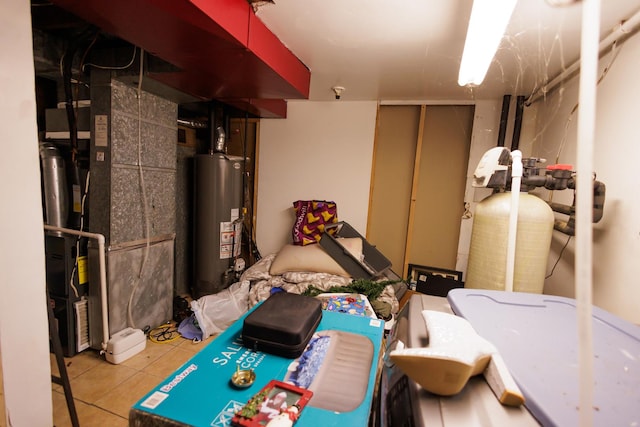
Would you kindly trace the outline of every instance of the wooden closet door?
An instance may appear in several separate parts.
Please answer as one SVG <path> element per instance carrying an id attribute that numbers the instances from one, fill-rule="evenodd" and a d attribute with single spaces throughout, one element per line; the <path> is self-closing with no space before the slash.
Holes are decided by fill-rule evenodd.
<path id="1" fill-rule="evenodd" d="M 409 227 L 409 238 L 407 254 L 407 263 L 430 266 L 455 270 L 461 219 L 464 211 L 464 199 L 474 106 L 428 106 L 426 110 L 418 173 L 416 198 L 413 215 L 413 220 Z"/>
<path id="2" fill-rule="evenodd" d="M 408 263 L 451 269 L 455 269 L 461 216 L 463 212 L 464 195 L 474 107 L 470 106 L 380 106 L 378 117 L 378 126 L 374 152 L 374 160 L 367 237 L 392 263 L 394 272 L 406 277 Z"/>
<path id="3" fill-rule="evenodd" d="M 392 262 L 392 269 L 398 274 L 402 274 L 406 242 L 414 164 L 420 117 L 420 106 L 380 106 L 378 113 L 378 120 L 374 153 L 374 165 L 372 169 L 372 184 L 368 219 L 367 240 Z"/>

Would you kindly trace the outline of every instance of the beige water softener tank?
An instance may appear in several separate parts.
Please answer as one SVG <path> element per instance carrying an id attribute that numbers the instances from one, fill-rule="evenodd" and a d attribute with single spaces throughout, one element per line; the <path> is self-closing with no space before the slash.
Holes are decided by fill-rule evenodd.
<path id="1" fill-rule="evenodd" d="M 511 204 L 511 192 L 492 194 L 477 205 L 474 217 L 465 285 L 468 288 L 505 290 L 505 282 L 509 220 Z M 551 208 L 542 200 L 536 196 L 521 192 L 519 201 L 514 270 L 513 290 L 519 292 L 542 293 L 554 222 L 554 216 Z"/>

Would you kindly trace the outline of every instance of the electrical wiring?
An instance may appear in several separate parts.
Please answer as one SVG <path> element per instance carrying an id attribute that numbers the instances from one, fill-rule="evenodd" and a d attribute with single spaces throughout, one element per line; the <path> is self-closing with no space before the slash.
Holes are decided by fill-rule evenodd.
<path id="1" fill-rule="evenodd" d="M 249 257 L 253 254 L 255 262 L 262 258 L 255 243 L 253 233 L 254 224 L 253 221 L 253 202 L 250 202 L 248 211 L 249 215 L 248 227 L 242 227 L 243 234 L 246 234 Z M 242 202 L 243 206 L 243 210 L 245 209 L 244 205 L 247 200 L 247 188 L 246 177 L 250 172 L 247 171 L 247 163 L 248 159 L 247 150 L 249 116 L 248 112 L 245 112 L 244 125 L 244 134 L 242 137 L 242 141 L 244 165 L 242 189 L 243 189 L 243 198 Z"/>
<path id="2" fill-rule="evenodd" d="M 104 70 L 125 70 L 132 66 L 135 61 L 137 54 L 137 48 L 138 47 L 134 46 L 133 51 L 133 55 L 130 61 L 126 65 L 118 66 L 114 66 L 100 65 L 92 63 L 87 63 L 81 66 L 81 71 L 84 72 L 84 67 L 91 67 Z"/>
<path id="3" fill-rule="evenodd" d="M 170 343 L 182 337 L 178 330 L 177 326 L 170 324 L 163 324 L 149 331 L 148 336 L 149 340 L 154 343 L 163 344 Z"/>
<path id="4" fill-rule="evenodd" d="M 141 128 L 141 103 L 143 74 L 144 60 L 144 50 L 141 48 L 140 59 L 139 76 L 137 89 L 138 117 L 138 167 L 141 190 L 145 223 L 145 236 L 146 242 L 145 251 L 139 274 L 139 278 L 141 279 L 148 255 L 150 244 L 150 222 L 148 212 L 148 207 L 144 175 L 142 164 L 142 151 Z"/>
<path id="5" fill-rule="evenodd" d="M 78 146 L 77 139 L 77 118 L 79 81 L 73 79 L 72 62 L 79 42 L 75 42 L 60 59 L 60 72 L 64 80 L 65 92 L 65 101 L 68 118 L 70 132 L 71 158 L 75 172 L 78 172 L 77 159 Z M 80 251 L 80 243 L 81 237 L 77 235 L 75 247 L 75 261 L 71 272 L 69 284 L 76 298 L 79 298 L 79 293 L 75 283 L 75 278 L 78 271 L 78 266 Z M 84 222 L 86 198 L 89 188 L 90 174 L 88 170 L 85 180 L 84 192 L 82 193 L 79 223 L 79 230 L 84 232 Z M 93 37 L 91 42 L 88 47 L 84 50 L 81 60 L 81 64 L 97 39 L 97 30 L 92 30 L 91 27 L 83 32 L 84 35 L 93 32 Z M 71 84 L 76 82 L 75 91 L 75 98 L 73 95 Z"/>
<path id="6" fill-rule="evenodd" d="M 129 326 L 135 328 L 132 312 L 133 300 L 136 291 L 141 282 L 144 270 L 148 257 L 150 246 L 150 222 L 148 212 L 147 198 L 144 180 L 144 176 L 142 162 L 141 117 L 141 106 L 142 86 L 144 62 L 144 50 L 140 48 L 140 57 L 139 76 L 137 90 L 138 116 L 138 168 L 143 208 L 143 215 L 145 219 L 145 237 L 146 243 L 138 277 L 131 291 L 127 308 L 127 315 Z"/>
<path id="7" fill-rule="evenodd" d="M 84 71 L 84 63 L 87 56 L 89 52 L 97 41 L 99 33 L 96 31 L 91 41 L 83 53 L 80 60 L 79 67 L 82 74 Z M 81 80 L 76 80 L 75 93 L 76 91 L 75 101 L 76 99 L 75 106 L 76 119 L 77 121 L 77 116 L 79 97 L 79 87 L 81 83 Z M 88 87 L 90 85 L 84 84 Z M 72 81 L 73 83 L 73 78 Z"/>
<path id="8" fill-rule="evenodd" d="M 570 241 L 573 236 L 569 236 L 567 240 L 561 250 L 552 268 L 550 273 L 545 277 L 545 280 L 551 277 L 553 274 L 557 265 L 562 257 L 564 251 L 568 245 Z"/>
<path id="9" fill-rule="evenodd" d="M 568 136 L 570 125 L 573 119 L 573 118 L 579 107 L 579 102 L 574 105 L 569 114 L 565 124 L 563 136 L 559 145 L 555 160 L 556 164 L 560 163 L 560 156 L 565 147 Z M 620 50 L 619 49 L 617 41 L 613 41 L 612 45 L 610 58 L 608 63 L 603 70 L 596 83 L 598 87 L 610 70 L 618 56 Z M 550 204 L 553 200 L 554 191 L 550 191 L 547 200 Z"/>
<path id="10" fill-rule="evenodd" d="M 71 82 L 72 76 L 72 64 L 76 49 L 76 46 L 71 46 L 65 53 L 61 59 L 63 83 L 64 89 L 65 107 L 67 114 L 69 133 L 69 137 L 71 149 L 71 161 L 74 167 L 77 165 L 76 158 L 78 149 L 77 138 L 77 132 L 76 113 L 73 107 L 73 98 Z"/>
<path id="11" fill-rule="evenodd" d="M 77 237 L 75 247 L 76 251 L 75 262 L 72 270 L 69 284 L 73 291 L 76 298 L 79 298 L 79 293 L 74 283 L 74 279 L 78 268 L 78 260 L 80 252 L 80 236 Z M 84 227 L 85 205 L 86 200 L 89 189 L 90 175 L 90 171 L 87 171 L 87 175 L 85 181 L 85 186 L 84 193 L 82 197 L 81 205 L 80 220 L 80 226 L 79 231 L 84 231 Z"/>

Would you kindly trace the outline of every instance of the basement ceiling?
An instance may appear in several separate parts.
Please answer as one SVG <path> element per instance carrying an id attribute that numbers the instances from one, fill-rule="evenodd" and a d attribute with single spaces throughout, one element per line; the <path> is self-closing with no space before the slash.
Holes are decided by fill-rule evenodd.
<path id="1" fill-rule="evenodd" d="M 582 4 L 578 2 L 565 7 L 554 7 L 544 0 L 519 0 L 498 53 L 483 84 L 473 90 L 457 86 L 458 72 L 473 0 L 348 0 L 275 0 L 275 4 L 267 4 L 258 8 L 257 15 L 311 70 L 310 100 L 334 100 L 333 85 L 347 88 L 340 99 L 349 100 L 464 100 L 501 98 L 504 94 L 529 95 L 544 82 L 560 73 L 564 67 L 579 59 Z M 602 0 L 601 39 L 640 9 L 640 0 Z"/>
<path id="2" fill-rule="evenodd" d="M 310 73 L 307 67 L 279 41 L 275 35 L 256 17 L 251 5 L 246 0 L 140 0 L 132 2 L 128 0 L 52 0 L 53 4 L 75 15 L 103 31 L 139 47 L 149 54 L 172 65 L 174 69 L 164 69 L 160 72 L 149 69 L 148 77 L 203 100 L 215 99 L 240 108 L 261 117 L 284 117 L 286 113 L 286 99 L 306 99 L 308 95 Z"/>
<path id="3" fill-rule="evenodd" d="M 579 1 L 564 7 L 550 6 L 551 0 L 519 0 L 500 48 L 482 85 L 473 89 L 457 86 L 457 76 L 473 0 L 404 0 L 400 2 L 385 0 L 275 0 L 271 2 L 257 2 L 253 7 L 245 0 L 141 0 L 133 2 L 122 0 L 52 0 L 56 4 L 122 39 L 141 47 L 176 67 L 174 71 L 150 75 L 159 82 L 184 91 L 200 99 L 217 99 L 261 117 L 286 117 L 286 101 L 291 99 L 334 100 L 333 86 L 342 86 L 346 89 L 340 98 L 345 100 L 466 102 L 476 99 L 495 99 L 507 94 L 528 96 L 579 58 L 582 5 Z M 640 10 L 640 0 L 602 0 L 600 39 Z"/>

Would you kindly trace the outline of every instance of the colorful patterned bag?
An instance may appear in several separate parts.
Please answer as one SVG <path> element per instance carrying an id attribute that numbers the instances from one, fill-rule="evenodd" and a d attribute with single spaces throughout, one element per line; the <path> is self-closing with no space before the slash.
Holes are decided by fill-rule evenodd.
<path id="1" fill-rule="evenodd" d="M 330 201 L 321 201 L 317 200 L 307 201 L 299 200 L 293 203 L 296 216 L 296 220 L 292 231 L 293 243 L 297 245 L 305 245 L 315 243 L 319 241 L 325 229 L 325 224 L 330 224 L 338 222 L 336 202 Z M 335 228 L 330 231 L 335 233 Z"/>

